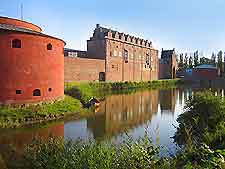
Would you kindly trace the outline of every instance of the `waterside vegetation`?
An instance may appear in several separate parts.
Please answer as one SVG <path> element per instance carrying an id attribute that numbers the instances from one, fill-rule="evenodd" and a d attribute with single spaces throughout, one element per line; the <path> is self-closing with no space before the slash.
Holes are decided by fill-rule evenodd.
<path id="1" fill-rule="evenodd" d="M 191 169 L 210 168 L 225 168 L 225 146 L 224 142 L 225 128 L 225 103 L 224 99 L 209 92 L 196 93 L 188 102 L 184 113 L 179 116 L 177 131 L 174 137 L 174 141 L 182 148 L 177 153 L 168 157 L 163 157 L 159 155 L 160 149 L 161 147 L 154 145 L 147 135 L 143 138 L 137 141 L 130 139 L 130 138 L 118 146 L 110 142 L 100 142 L 92 141 L 88 142 L 78 141 L 63 141 L 63 139 L 51 139 L 47 141 L 37 141 L 28 146 L 23 156 L 29 162 L 28 166 L 31 168 L 45 169 L 56 168 L 81 168 L 112 169 L 110 168 L 127 169 L 163 168 L 167 169 L 184 168 Z"/>

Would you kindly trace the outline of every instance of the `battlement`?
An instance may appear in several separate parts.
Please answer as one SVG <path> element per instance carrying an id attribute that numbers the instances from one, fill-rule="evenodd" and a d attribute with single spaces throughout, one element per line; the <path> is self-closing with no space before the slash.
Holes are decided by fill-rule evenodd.
<path id="1" fill-rule="evenodd" d="M 102 27 L 98 24 L 96 24 L 96 27 L 94 31 L 93 36 L 89 39 L 91 40 L 95 40 L 112 39 L 118 41 L 125 42 L 123 43 L 128 43 L 132 44 L 149 48 L 152 48 L 152 42 L 144 39 L 127 34 L 126 34 L 113 30 L 103 27 Z"/>

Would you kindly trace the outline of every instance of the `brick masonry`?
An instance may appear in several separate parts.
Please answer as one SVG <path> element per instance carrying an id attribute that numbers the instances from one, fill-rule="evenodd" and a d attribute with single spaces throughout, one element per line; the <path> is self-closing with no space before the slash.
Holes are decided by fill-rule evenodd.
<path id="1" fill-rule="evenodd" d="M 104 65 L 105 79 L 107 81 L 139 81 L 158 80 L 158 51 L 152 47 L 152 42 L 121 33 L 105 28 L 101 27 L 97 24 L 92 37 L 87 42 L 87 57 L 86 61 L 80 58 L 75 58 L 69 59 L 65 58 L 65 81 L 75 81 L 86 80 L 88 81 L 97 80 L 95 75 L 92 76 L 90 72 L 98 72 L 104 69 L 98 67 L 99 64 L 95 64 L 95 60 L 89 60 L 92 59 L 96 59 L 103 60 Z M 67 61 L 73 62 L 73 66 L 66 66 Z M 79 64 L 81 64 L 86 68 L 83 72 Z M 79 76 L 79 68 L 81 72 Z"/>
<path id="2" fill-rule="evenodd" d="M 99 80 L 99 73 L 101 72 L 105 72 L 105 62 L 104 60 L 96 59 L 78 58 L 74 58 L 66 57 L 64 59 L 64 64 L 65 68 L 64 73 L 65 74 L 64 79 L 66 82 L 75 81 L 95 81 Z"/>
<path id="3" fill-rule="evenodd" d="M 37 32 L 26 33 L 18 31 L 0 29 L 0 49 L 1 53 L 0 58 L 0 76 L 2 79 L 0 82 L 0 104 L 24 104 L 34 102 L 39 102 L 51 100 L 55 100 L 64 97 L 64 47 L 65 43 L 61 40 L 51 37 L 47 35 L 36 33 Z M 12 48 L 12 42 L 16 39 L 21 40 L 21 48 Z M 40 90 L 40 95 L 36 96 L 33 94 L 35 89 Z M 47 45 L 52 44 L 52 50 L 47 50 Z M 23 28 L 26 22 L 21 21 Z M 17 26 L 20 22 L 16 20 Z M 9 20 L 8 18 L 6 23 L 9 24 Z M 3 22 L 3 18 L 0 18 L 1 22 Z M 14 23 L 14 19 L 12 19 L 12 24 Z"/>

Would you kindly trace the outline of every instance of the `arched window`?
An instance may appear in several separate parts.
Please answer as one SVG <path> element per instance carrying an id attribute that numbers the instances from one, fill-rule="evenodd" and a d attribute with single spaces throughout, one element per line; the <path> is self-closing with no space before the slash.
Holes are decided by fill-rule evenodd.
<path id="1" fill-rule="evenodd" d="M 21 48 L 21 40 L 17 39 L 13 39 L 15 40 L 12 40 L 12 48 Z"/>
<path id="2" fill-rule="evenodd" d="M 33 96 L 41 96 L 41 93 L 39 89 L 35 89 L 33 92 Z"/>
<path id="3" fill-rule="evenodd" d="M 47 46 L 47 50 L 52 50 L 52 44 L 50 42 Z"/>

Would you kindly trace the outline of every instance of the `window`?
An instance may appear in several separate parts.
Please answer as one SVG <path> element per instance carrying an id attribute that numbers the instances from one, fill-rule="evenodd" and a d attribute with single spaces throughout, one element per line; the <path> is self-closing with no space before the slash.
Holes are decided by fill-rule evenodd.
<path id="1" fill-rule="evenodd" d="M 112 38 L 115 38 L 115 33 L 113 33 L 112 36 Z"/>
<path id="2" fill-rule="evenodd" d="M 115 49 L 114 51 L 114 55 L 116 58 L 117 54 L 117 51 Z"/>
<path id="3" fill-rule="evenodd" d="M 33 96 L 41 96 L 41 93 L 39 89 L 35 89 L 33 92 Z"/>
<path id="4" fill-rule="evenodd" d="M 128 39 L 128 36 L 125 36 L 125 41 L 129 40 Z"/>
<path id="5" fill-rule="evenodd" d="M 122 52 L 119 51 L 119 57 L 123 56 L 122 55 Z"/>
<path id="6" fill-rule="evenodd" d="M 52 50 L 52 44 L 50 42 L 47 46 L 47 50 Z"/>
<path id="7" fill-rule="evenodd" d="M 12 48 L 21 48 L 21 40 L 17 39 L 13 39 L 15 40 L 12 40 Z"/>
<path id="8" fill-rule="evenodd" d="M 51 92 L 52 90 L 52 88 L 49 88 L 48 91 Z"/>
<path id="9" fill-rule="evenodd" d="M 150 65 L 150 58 L 148 54 L 146 56 L 146 64 L 149 65 Z"/>
<path id="10" fill-rule="evenodd" d="M 16 90 L 16 94 L 19 94 L 17 95 L 22 94 L 22 90 Z"/>
<path id="11" fill-rule="evenodd" d="M 76 52 L 68 52 L 68 56 L 71 57 L 78 57 L 78 53 Z"/>
<path id="12" fill-rule="evenodd" d="M 124 59 L 125 63 L 128 63 L 128 51 L 126 50 L 124 50 Z"/>

